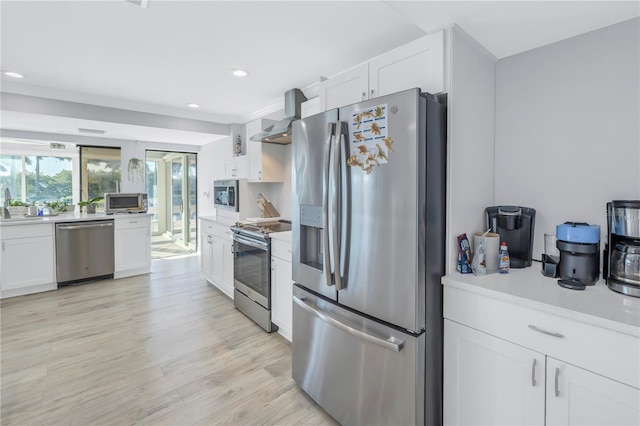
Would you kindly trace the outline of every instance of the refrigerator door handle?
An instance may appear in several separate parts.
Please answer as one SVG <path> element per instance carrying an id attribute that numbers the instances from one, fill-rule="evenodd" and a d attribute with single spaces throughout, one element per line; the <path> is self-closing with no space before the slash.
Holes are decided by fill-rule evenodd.
<path id="1" fill-rule="evenodd" d="M 349 155 L 348 139 L 349 137 L 347 132 L 348 124 L 344 122 L 338 121 L 336 128 L 337 151 L 340 153 L 339 170 L 339 190 L 338 199 L 340 203 L 339 218 L 340 223 L 339 232 L 339 264 L 340 286 L 336 285 L 338 289 L 345 289 L 348 285 L 347 269 L 349 254 L 349 246 L 348 239 L 350 238 L 349 205 L 350 192 L 349 169 L 347 162 Z"/>
<path id="2" fill-rule="evenodd" d="M 323 217 L 323 256 L 324 272 L 327 286 L 333 286 L 333 272 L 331 255 L 332 245 L 332 231 L 330 227 L 329 220 L 330 176 L 330 162 L 332 147 L 332 141 L 335 131 L 335 123 L 329 123 L 327 130 L 327 139 L 325 144 L 323 178 L 323 207 L 322 211 Z"/>
<path id="3" fill-rule="evenodd" d="M 342 123 L 339 121 L 335 123 L 334 144 L 332 148 L 330 163 L 331 172 L 330 195 L 330 211 L 329 224 L 331 228 L 331 247 L 330 254 L 334 276 L 334 282 L 337 290 L 343 290 L 342 279 L 340 245 L 339 235 L 335 235 L 341 230 L 341 219 L 340 215 L 341 209 L 341 169 L 342 157 L 341 153 L 342 127 Z"/>
<path id="4" fill-rule="evenodd" d="M 395 352 L 400 352 L 404 346 L 404 341 L 398 339 L 392 336 L 386 339 L 381 337 L 374 336 L 361 331 L 349 326 L 334 318 L 327 313 L 316 309 L 304 300 L 304 296 L 302 299 L 295 295 L 294 294 L 293 300 L 298 306 L 307 312 L 315 316 L 319 319 L 335 327 L 360 339 Z"/>

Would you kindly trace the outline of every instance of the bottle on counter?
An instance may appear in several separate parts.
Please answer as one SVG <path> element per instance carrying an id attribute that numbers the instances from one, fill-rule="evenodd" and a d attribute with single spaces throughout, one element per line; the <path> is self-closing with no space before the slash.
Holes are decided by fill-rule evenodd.
<path id="1" fill-rule="evenodd" d="M 510 259 L 508 249 L 506 242 L 502 242 L 499 252 L 499 258 L 498 273 L 505 274 L 509 273 L 510 265 Z"/>

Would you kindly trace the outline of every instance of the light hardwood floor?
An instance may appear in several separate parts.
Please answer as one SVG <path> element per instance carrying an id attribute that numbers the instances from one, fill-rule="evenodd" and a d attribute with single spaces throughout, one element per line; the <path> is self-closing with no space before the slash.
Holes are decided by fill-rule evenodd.
<path id="1" fill-rule="evenodd" d="M 268 334 L 235 309 L 231 300 L 208 283 L 199 272 L 198 256 L 153 260 L 151 275 L 90 283 L 37 294 L 2 300 L 0 318 L 1 397 L 0 420 L 1 425 L 119 425 L 140 424 L 159 425 L 253 424 L 280 425 L 309 424 L 337 424 L 291 380 L 291 344 L 276 333 Z"/>

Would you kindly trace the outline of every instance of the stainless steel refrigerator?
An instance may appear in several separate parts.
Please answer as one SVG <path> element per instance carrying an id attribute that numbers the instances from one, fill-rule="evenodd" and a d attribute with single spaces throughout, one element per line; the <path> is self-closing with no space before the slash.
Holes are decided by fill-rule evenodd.
<path id="1" fill-rule="evenodd" d="M 446 135 L 446 108 L 435 96 L 413 89 L 329 111 L 294 122 L 292 143 L 293 175 L 292 233 L 294 294 L 293 302 L 292 376 L 299 386 L 340 423 L 366 425 L 440 424 L 442 420 L 442 297 L 440 279 L 444 272 Z"/>

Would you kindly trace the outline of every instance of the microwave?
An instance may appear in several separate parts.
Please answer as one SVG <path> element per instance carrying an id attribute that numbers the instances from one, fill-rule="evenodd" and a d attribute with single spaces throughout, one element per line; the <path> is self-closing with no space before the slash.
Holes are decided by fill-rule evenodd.
<path id="1" fill-rule="evenodd" d="M 148 210 L 148 197 L 147 193 L 105 193 L 104 197 L 105 205 L 105 214 L 124 213 L 146 213 Z"/>
<path id="2" fill-rule="evenodd" d="M 237 212 L 239 211 L 238 194 L 238 180 L 221 180 L 219 181 L 214 181 L 213 196 L 214 194 L 214 208 L 219 209 L 228 210 Z"/>

